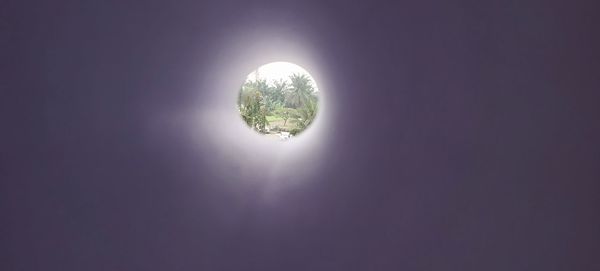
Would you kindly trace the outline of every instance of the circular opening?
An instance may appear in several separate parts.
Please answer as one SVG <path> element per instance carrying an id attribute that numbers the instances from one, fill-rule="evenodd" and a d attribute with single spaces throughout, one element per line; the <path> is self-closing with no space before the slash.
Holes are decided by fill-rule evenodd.
<path id="1" fill-rule="evenodd" d="M 249 74 L 240 89 L 237 104 L 238 111 L 242 119 L 252 130 L 271 138 L 281 140 L 287 140 L 299 135 L 309 127 L 317 115 L 319 99 L 319 90 L 312 76 L 303 68 L 295 64 L 287 62 L 273 62 L 260 66 Z"/>

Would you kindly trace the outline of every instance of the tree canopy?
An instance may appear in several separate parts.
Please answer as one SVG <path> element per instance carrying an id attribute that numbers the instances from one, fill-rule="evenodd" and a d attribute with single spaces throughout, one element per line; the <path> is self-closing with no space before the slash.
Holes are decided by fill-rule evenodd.
<path id="1" fill-rule="evenodd" d="M 288 81 L 281 79 L 276 81 L 268 82 L 263 79 L 253 80 L 249 80 L 244 83 L 241 88 L 238 99 L 238 109 L 244 121 L 253 129 L 262 133 L 267 133 L 269 130 L 269 123 L 268 118 L 282 120 L 280 130 L 290 130 L 287 132 L 298 133 L 309 127 L 316 115 L 318 107 L 318 99 L 312 79 L 307 74 L 291 74 Z M 295 126 L 292 128 L 288 127 L 292 122 Z"/>

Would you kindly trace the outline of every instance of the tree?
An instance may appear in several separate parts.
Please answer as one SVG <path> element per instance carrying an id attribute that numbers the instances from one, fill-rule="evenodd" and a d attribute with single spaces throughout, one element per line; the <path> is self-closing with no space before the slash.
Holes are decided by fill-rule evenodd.
<path id="1" fill-rule="evenodd" d="M 310 77 L 304 74 L 292 74 L 290 77 L 291 84 L 288 90 L 286 97 L 286 104 L 294 108 L 297 108 L 306 105 L 311 98 L 314 89 Z"/>
<path id="2" fill-rule="evenodd" d="M 318 109 L 316 96 L 311 95 L 306 102 L 303 107 L 296 110 L 297 128 L 303 130 L 307 128 L 312 122 L 316 116 L 317 111 Z"/>
<path id="3" fill-rule="evenodd" d="M 271 116 L 279 117 L 283 122 L 283 126 L 286 126 L 288 121 L 292 122 L 296 127 L 292 129 L 295 133 L 299 133 L 308 127 L 312 122 L 316 115 L 318 98 L 311 78 L 305 74 L 292 74 L 289 78 L 289 82 L 282 80 L 275 81 L 268 83 L 266 80 L 258 78 L 252 81 L 245 82 L 240 91 L 238 99 L 238 108 L 241 115 L 245 122 L 253 129 L 262 133 L 266 133 L 266 128 L 269 123 L 266 117 Z"/>
<path id="4" fill-rule="evenodd" d="M 282 105 L 285 101 L 285 93 L 288 87 L 287 82 L 282 79 L 273 82 L 272 86 L 269 87 L 269 89 L 268 93 L 270 97 L 273 101 L 282 103 Z"/>
<path id="5" fill-rule="evenodd" d="M 243 85 L 240 95 L 238 103 L 239 110 L 241 115 L 243 119 L 251 128 L 256 130 L 262 133 L 266 132 L 266 125 L 268 125 L 268 122 L 266 118 L 267 111 L 262 93 L 258 90 L 254 88 L 246 88 L 245 89 Z"/>

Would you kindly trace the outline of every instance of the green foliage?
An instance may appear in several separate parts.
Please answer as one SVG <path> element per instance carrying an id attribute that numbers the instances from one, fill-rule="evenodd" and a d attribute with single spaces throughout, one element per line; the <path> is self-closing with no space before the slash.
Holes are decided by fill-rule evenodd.
<path id="1" fill-rule="evenodd" d="M 295 136 L 304 130 L 299 128 L 298 128 L 294 128 L 289 131 L 291 135 Z"/>
<path id="2" fill-rule="evenodd" d="M 275 102 L 281 103 L 283 105 L 285 102 L 285 93 L 288 87 L 287 83 L 283 80 L 278 80 L 280 81 L 275 81 L 271 87 L 269 87 L 269 97 Z"/>
<path id="3" fill-rule="evenodd" d="M 273 112 L 279 108 L 283 108 L 284 107 L 284 103 L 275 99 L 267 94 L 266 98 L 264 99 L 264 103 L 266 108 L 268 112 Z"/>
<path id="4" fill-rule="evenodd" d="M 266 116 L 268 112 L 264 104 L 264 100 L 263 96 L 259 90 L 253 89 L 246 89 L 242 88 L 240 96 L 240 101 L 237 102 L 240 103 L 239 108 L 240 113 L 244 121 L 252 128 L 262 133 L 266 133 L 266 126 L 268 123 Z"/>
<path id="5" fill-rule="evenodd" d="M 291 84 L 287 91 L 286 100 L 286 104 L 290 107 L 294 108 L 298 108 L 304 106 L 308 101 L 314 92 L 314 88 L 309 77 L 304 74 L 294 74 L 290 76 Z"/>
<path id="6" fill-rule="evenodd" d="M 300 108 L 297 110 L 296 119 L 298 120 L 296 124 L 298 128 L 303 130 L 307 128 L 312 122 L 316 116 L 317 110 L 317 102 L 315 98 L 309 98 L 306 103 L 304 107 Z"/>
<path id="7" fill-rule="evenodd" d="M 291 134 L 295 135 L 301 132 L 309 126 L 316 116 L 318 99 L 317 95 L 310 77 L 303 74 L 294 74 L 289 77 L 291 83 L 281 80 L 272 82 L 269 85 L 266 80 L 246 81 L 242 87 L 238 99 L 238 107 L 242 117 L 247 124 L 254 129 L 262 133 L 266 133 L 269 122 L 277 122 L 276 127 L 271 127 L 273 131 L 290 131 Z M 295 128 L 290 128 L 287 124 L 295 125 Z"/>
<path id="8" fill-rule="evenodd" d="M 278 116 L 283 120 L 284 120 L 284 127 L 287 123 L 287 122 L 289 118 L 294 116 L 297 115 L 296 110 L 297 109 L 291 108 L 282 107 L 274 111 L 274 114 Z"/>

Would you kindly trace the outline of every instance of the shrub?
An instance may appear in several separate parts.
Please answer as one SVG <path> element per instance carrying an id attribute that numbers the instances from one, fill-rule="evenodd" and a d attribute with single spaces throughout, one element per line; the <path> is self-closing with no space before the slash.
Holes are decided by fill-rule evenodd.
<path id="1" fill-rule="evenodd" d="M 289 131 L 290 133 L 291 134 L 295 136 L 299 133 L 302 132 L 303 129 L 298 128 L 294 128 Z"/>

